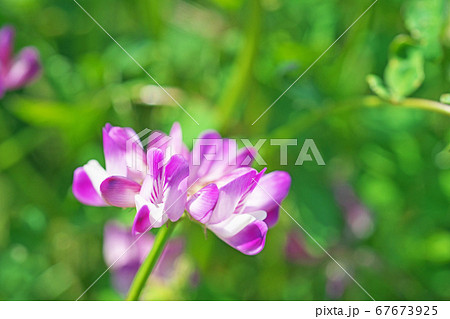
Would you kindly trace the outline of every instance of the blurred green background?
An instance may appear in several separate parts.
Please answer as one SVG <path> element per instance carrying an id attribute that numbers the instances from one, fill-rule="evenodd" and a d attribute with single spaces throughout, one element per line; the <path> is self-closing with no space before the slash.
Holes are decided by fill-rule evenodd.
<path id="1" fill-rule="evenodd" d="M 216 129 L 227 137 L 248 138 L 254 143 L 260 138 L 299 138 L 299 146 L 289 146 L 288 166 L 279 165 L 279 148 L 266 143 L 261 150 L 269 170 L 286 169 L 293 178 L 292 189 L 283 207 L 378 300 L 450 299 L 450 116 L 420 107 L 450 91 L 450 35 L 449 2 L 444 0 L 379 1 L 254 126 L 250 124 L 373 2 L 368 0 L 291 0 L 214 0 L 192 1 L 116 0 L 78 1 L 199 122 L 199 127 L 159 89 L 150 78 L 71 0 L 1 0 L 0 5 L 0 26 L 11 24 L 17 28 L 16 49 L 32 44 L 39 49 L 43 65 L 42 78 L 23 90 L 8 93 L 0 102 L 0 300 L 75 300 L 107 267 L 101 255 L 104 223 L 114 218 L 130 225 L 134 212 L 113 208 L 87 207 L 77 202 L 71 192 L 73 170 L 93 158 L 103 162 L 101 129 L 106 122 L 139 130 L 146 128 L 168 131 L 175 120 L 182 124 L 185 143 L 191 148 L 193 138 L 206 129 Z M 340 270 L 283 211 L 279 223 L 268 232 L 266 247 L 258 256 L 244 256 L 194 224 L 184 221 L 175 234 L 185 240 L 185 253 L 180 259 L 173 280 L 151 286 L 144 298 L 195 300 L 369 300 L 368 296 Z M 109 272 L 84 295 L 83 300 L 117 300 L 123 297 L 113 289 Z M 305 138 L 313 138 L 327 165 L 318 167 L 315 162 L 293 165 Z"/>

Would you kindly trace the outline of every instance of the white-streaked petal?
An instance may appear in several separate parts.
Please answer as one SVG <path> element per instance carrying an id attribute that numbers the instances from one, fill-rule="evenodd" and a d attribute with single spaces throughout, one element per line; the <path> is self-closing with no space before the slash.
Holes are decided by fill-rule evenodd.
<path id="1" fill-rule="evenodd" d="M 149 207 L 150 213 L 150 224 L 152 228 L 158 228 L 164 225 L 168 220 L 169 219 L 167 214 L 166 214 L 164 209 L 164 205 L 160 204 L 161 205 L 154 205 L 150 202 L 148 206 Z"/>
<path id="2" fill-rule="evenodd" d="M 216 204 L 219 194 L 219 190 L 215 184 L 209 184 L 195 193 L 188 201 L 186 205 L 186 209 L 193 218 L 202 223 L 208 222 L 212 212 L 212 210 Z"/>
<path id="3" fill-rule="evenodd" d="M 255 217 L 250 214 L 233 214 L 225 220 L 217 224 L 208 224 L 208 228 L 220 237 L 224 239 L 232 237 L 238 233 L 248 225 L 257 220 Z"/>
<path id="4" fill-rule="evenodd" d="M 221 188 L 220 187 L 219 194 L 217 204 L 212 213 L 210 218 L 209 223 L 214 224 L 222 222 L 234 213 L 241 199 L 246 193 L 250 186 L 254 183 L 253 179 L 256 175 L 257 171 L 253 169 L 247 173 L 233 180 Z"/>
<path id="5" fill-rule="evenodd" d="M 108 175 L 105 169 L 95 160 L 90 160 L 88 163 L 83 166 L 84 170 L 88 176 L 91 181 L 94 188 L 99 195 L 101 194 L 100 190 L 100 186 L 103 181 L 108 177 Z"/>

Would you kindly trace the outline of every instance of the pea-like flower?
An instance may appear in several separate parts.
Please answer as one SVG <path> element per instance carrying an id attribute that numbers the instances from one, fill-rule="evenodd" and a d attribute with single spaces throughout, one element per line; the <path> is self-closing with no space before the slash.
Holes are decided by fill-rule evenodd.
<path id="1" fill-rule="evenodd" d="M 187 155 L 189 163 L 189 195 L 193 195 L 204 187 L 213 183 L 218 186 L 223 185 L 244 168 L 247 168 L 251 166 L 256 154 L 256 149 L 246 147 L 238 150 L 236 141 L 231 139 L 224 139 L 216 132 L 211 130 L 203 133 L 196 139 L 192 152 Z M 264 220 L 268 227 L 275 225 L 279 217 L 280 203 L 287 195 L 290 189 L 291 179 L 288 173 L 281 171 L 277 171 L 262 176 L 259 182 L 259 187 L 254 188 L 252 195 L 249 198 L 248 206 L 262 210 L 266 212 L 266 217 Z M 178 123 L 175 123 L 170 134 L 177 133 L 168 139 L 161 138 L 161 141 L 171 141 L 165 144 L 172 148 L 172 152 L 186 156 L 186 152 L 181 153 L 181 150 L 187 149 L 182 142 L 182 133 Z"/>
<path id="2" fill-rule="evenodd" d="M 96 160 L 91 160 L 82 167 L 77 168 L 74 173 L 73 186 L 73 194 L 81 203 L 92 206 L 106 206 L 111 205 L 121 207 L 135 207 L 135 196 L 140 190 L 146 174 L 146 158 L 144 150 L 139 138 L 133 129 L 129 128 L 113 127 L 108 122 L 103 129 L 103 144 L 106 168 L 105 170 Z"/>
<path id="3" fill-rule="evenodd" d="M 15 58 L 13 55 L 13 45 L 15 32 L 13 27 L 7 26 L 0 29 L 0 98 L 3 97 L 4 93 L 9 90 L 14 90 L 22 87 L 28 84 L 35 79 L 40 74 L 41 67 L 39 55 L 36 49 L 32 47 L 26 47 L 21 50 Z"/>
<path id="4" fill-rule="evenodd" d="M 290 176 L 284 172 L 274 172 L 264 176 L 265 169 L 259 173 L 253 168 L 240 168 L 222 179 L 218 184 L 210 184 L 200 190 L 187 201 L 187 210 L 195 219 L 203 224 L 225 242 L 234 248 L 247 255 L 254 255 L 258 253 L 264 248 L 268 225 L 267 221 L 268 212 L 277 212 L 277 217 L 280 203 L 286 196 L 290 186 Z M 271 226 L 276 221 L 272 217 Z"/>
<path id="5" fill-rule="evenodd" d="M 83 203 L 96 206 L 111 205 L 121 207 L 136 207 L 137 211 L 132 229 L 133 234 L 143 233 L 154 227 L 161 227 L 169 220 L 174 222 L 181 218 L 185 210 L 196 220 L 201 223 L 232 247 L 245 254 L 252 255 L 259 253 L 264 247 L 268 229 L 278 221 L 280 205 L 289 192 L 291 179 L 288 173 L 279 170 L 265 175 L 265 169 L 259 172 L 250 167 L 256 151 L 251 148 L 237 149 L 236 140 L 222 139 L 218 132 L 210 131 L 201 134 L 194 145 L 191 153 L 182 141 L 182 133 L 179 123 L 174 123 L 169 136 L 161 132 L 153 132 L 145 142 L 148 148 L 146 156 L 142 145 L 133 129 L 114 127 L 107 124 L 103 130 L 106 169 L 103 169 L 97 161 L 93 160 L 75 171 L 73 189 L 76 198 Z M 141 171 L 132 166 L 138 162 Z M 130 140 L 135 147 L 129 148 Z"/>

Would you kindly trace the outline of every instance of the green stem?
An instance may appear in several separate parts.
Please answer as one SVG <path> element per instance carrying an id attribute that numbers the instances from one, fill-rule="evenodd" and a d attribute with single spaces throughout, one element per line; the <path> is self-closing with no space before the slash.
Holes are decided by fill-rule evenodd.
<path id="1" fill-rule="evenodd" d="M 301 114 L 280 128 L 274 131 L 271 135 L 272 138 L 283 138 L 295 134 L 299 134 L 313 126 L 318 122 L 329 116 L 340 113 L 351 111 L 363 107 L 370 107 L 368 108 L 386 106 L 400 108 L 406 108 L 421 109 L 450 116 L 450 105 L 445 104 L 430 100 L 418 98 L 407 98 L 397 103 L 393 103 L 372 95 L 359 99 L 348 101 L 314 110 L 307 112 Z"/>
<path id="2" fill-rule="evenodd" d="M 128 301 L 136 301 L 139 297 L 147 281 L 147 280 L 160 257 L 169 238 L 175 227 L 175 223 L 168 222 L 166 226 L 161 227 L 157 234 L 152 248 L 149 254 L 139 269 L 130 287 L 128 295 L 126 299 Z"/>
<path id="3" fill-rule="evenodd" d="M 443 114 L 448 115 L 446 116 L 450 115 L 450 105 L 448 105 L 438 102 L 430 100 L 418 98 L 408 98 L 404 100 L 399 104 L 401 106 L 415 108 L 432 111 Z"/>
<path id="4" fill-rule="evenodd" d="M 249 7 L 249 17 L 247 23 L 247 27 L 244 44 L 233 66 L 232 72 L 224 90 L 217 103 L 217 109 L 216 116 L 219 122 L 221 130 L 225 131 L 231 126 L 233 121 L 232 118 L 236 116 L 236 109 L 248 86 L 256 56 L 258 47 L 259 38 L 261 31 L 262 10 L 260 0 L 252 0 Z"/>

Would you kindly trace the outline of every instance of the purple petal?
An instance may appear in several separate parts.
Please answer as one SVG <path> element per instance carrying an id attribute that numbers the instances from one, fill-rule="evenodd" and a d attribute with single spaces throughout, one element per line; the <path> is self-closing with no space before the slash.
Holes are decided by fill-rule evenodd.
<path id="1" fill-rule="evenodd" d="M 139 209 L 135 217 L 132 228 L 132 233 L 134 234 L 143 233 L 151 229 L 150 216 L 149 218 L 150 212 L 150 211 L 147 205 L 144 205 Z"/>
<path id="2" fill-rule="evenodd" d="M 254 169 L 250 167 L 241 167 L 231 171 L 231 172 L 221 177 L 214 183 L 220 188 L 229 183 L 235 179 L 248 173 L 252 171 L 255 172 L 255 169 Z"/>
<path id="3" fill-rule="evenodd" d="M 186 202 L 187 194 L 187 181 L 189 174 L 189 165 L 182 155 L 173 155 L 170 159 L 165 168 L 165 178 L 167 185 L 165 196 L 164 211 L 172 222 L 177 221 L 183 214 Z"/>
<path id="4" fill-rule="evenodd" d="M 141 185 L 127 178 L 119 176 L 113 176 L 109 177 L 102 182 L 100 188 L 101 193 L 106 202 L 113 206 L 122 207 L 135 207 L 135 195 L 138 194 L 141 188 Z"/>
<path id="5" fill-rule="evenodd" d="M 205 159 L 199 171 L 202 176 L 202 182 L 205 183 L 215 182 L 225 175 L 231 171 L 236 168 L 237 145 L 235 140 L 225 139 L 217 140 L 215 146 L 211 150 L 211 154 L 203 154 L 204 157 L 208 156 L 212 159 Z"/>
<path id="6" fill-rule="evenodd" d="M 217 223 L 221 222 L 230 216 L 234 212 L 238 205 L 242 197 L 246 192 L 253 182 L 253 177 L 254 179 L 258 171 L 252 169 L 247 173 L 238 177 L 230 182 L 224 186 L 220 188 L 219 193 L 219 197 L 215 208 L 211 216 L 209 223 Z"/>
<path id="7" fill-rule="evenodd" d="M 225 242 L 234 248 L 243 253 L 247 255 L 255 255 L 259 253 L 264 247 L 268 228 L 266 224 L 261 221 L 257 220 L 245 227 L 244 229 L 234 236 L 230 238 L 225 240 Z"/>
<path id="8" fill-rule="evenodd" d="M 108 122 L 103 129 L 103 140 L 106 168 L 109 175 L 115 175 L 119 176 L 139 178 L 143 179 L 144 174 L 146 169 L 145 164 L 145 154 L 141 143 L 138 136 L 132 128 L 113 127 Z"/>
<path id="9" fill-rule="evenodd" d="M 223 239 L 231 238 L 237 234 L 241 231 L 247 226 L 252 223 L 256 220 L 262 221 L 266 216 L 266 212 L 262 211 L 254 211 L 256 212 L 241 214 L 232 214 L 226 219 L 219 223 L 213 224 L 209 223 L 208 228 L 214 232 L 218 236 Z"/>
<path id="10" fill-rule="evenodd" d="M 103 129 L 103 144 L 105 160 L 106 168 L 107 172 L 111 175 L 126 176 L 126 138 L 122 128 L 118 127 L 112 127 L 108 122 Z"/>
<path id="11" fill-rule="evenodd" d="M 154 178 L 154 179 L 158 179 L 162 178 L 163 169 L 162 168 L 164 164 L 164 154 L 162 150 L 157 148 L 156 148 L 151 147 L 147 152 L 148 174 Z"/>
<path id="12" fill-rule="evenodd" d="M 38 52 L 33 48 L 29 47 L 23 49 L 19 54 L 18 58 L 14 61 L 6 76 L 5 81 L 5 87 L 9 89 L 15 89 L 23 86 L 27 84 L 33 80 L 39 75 L 41 68 L 39 56 Z"/>
<path id="13" fill-rule="evenodd" d="M 152 202 L 155 198 L 150 199 L 144 198 L 141 194 L 135 195 L 135 201 L 137 210 L 139 213 L 142 209 L 146 212 L 148 212 L 148 216 L 149 222 L 147 229 L 156 228 L 160 227 L 166 223 L 168 219 L 168 215 L 164 212 L 164 205 L 161 203 L 155 204 Z M 147 221 L 147 218 L 144 220 Z"/>
<path id="14" fill-rule="evenodd" d="M 214 158 L 211 160 L 206 160 L 202 168 L 204 167 L 208 169 L 206 173 L 202 178 L 203 182 L 212 182 L 216 181 L 236 168 L 237 160 L 237 145 L 235 140 L 225 139 L 221 139 L 217 144 L 216 149 L 213 150 Z"/>
<path id="15" fill-rule="evenodd" d="M 174 122 L 172 126 L 169 134 L 172 139 L 173 143 L 174 141 L 174 146 L 176 149 L 180 149 L 183 143 L 182 140 L 182 132 L 180 124 L 178 122 Z"/>
<path id="16" fill-rule="evenodd" d="M 169 181 L 177 176 L 181 170 L 188 170 L 188 162 L 184 159 L 182 155 L 175 155 L 170 158 L 165 167 L 165 178 L 169 183 Z"/>
<path id="17" fill-rule="evenodd" d="M 257 211 L 250 214 L 234 214 L 219 224 L 208 225 L 208 228 L 224 241 L 231 246 L 245 254 L 252 255 L 259 253 L 264 246 L 268 226 L 262 221 L 266 216 L 265 211 Z"/>
<path id="18" fill-rule="evenodd" d="M 281 207 L 277 206 L 267 211 L 267 216 L 264 220 L 264 221 L 267 225 L 270 228 L 274 226 L 277 222 L 279 218 L 279 214 L 280 208 Z"/>
<path id="19" fill-rule="evenodd" d="M 208 222 L 212 212 L 212 210 L 216 204 L 219 194 L 219 190 L 216 184 L 210 184 L 195 193 L 189 200 L 186 205 L 186 209 L 193 218 L 202 223 Z"/>
<path id="20" fill-rule="evenodd" d="M 191 176 L 190 185 L 196 179 L 201 177 L 208 173 L 212 161 L 208 161 L 205 157 L 205 155 L 211 157 L 219 149 L 221 138 L 220 134 L 214 131 L 207 131 L 202 133 L 194 144 L 189 163 L 190 167 L 190 172 Z"/>
<path id="21" fill-rule="evenodd" d="M 278 216 L 278 212 L 276 209 L 281 203 L 287 195 L 289 191 L 291 183 L 291 178 L 287 172 L 279 171 L 275 171 L 261 177 L 258 185 L 248 197 L 245 211 L 262 210 L 268 212 L 268 221 L 271 226 L 275 224 Z"/>
<path id="22" fill-rule="evenodd" d="M 97 192 L 94 187 L 91 180 L 86 172 L 83 167 L 80 167 L 75 170 L 74 175 L 72 189 L 74 195 L 77 200 L 86 205 L 95 206 L 109 206 L 105 202 Z"/>
<path id="23" fill-rule="evenodd" d="M 237 206 L 235 210 L 235 213 L 240 213 L 246 208 L 247 202 L 248 197 L 249 197 L 257 186 L 261 178 L 264 174 L 266 170 L 266 168 L 262 170 L 253 177 L 247 188 L 241 197 Z M 247 212 L 252 212 L 248 210 L 247 210 Z"/>
<path id="24" fill-rule="evenodd" d="M 257 153 L 256 149 L 252 147 L 247 147 L 249 148 L 244 148 L 240 150 L 239 151 L 236 158 L 236 165 L 237 167 L 246 166 L 251 166 L 255 157 Z"/>
<path id="25" fill-rule="evenodd" d="M 145 145 L 146 143 L 148 149 L 153 148 L 157 148 L 161 150 L 165 153 L 168 148 L 171 144 L 172 142 L 172 138 L 166 134 L 160 131 L 153 131 L 147 139 L 145 141 Z"/>
<path id="26" fill-rule="evenodd" d="M 13 49 L 13 44 L 15 32 L 13 27 L 9 26 L 6 26 L 0 29 L 0 76 L 1 74 L 1 69 L 3 68 L 8 69 L 11 62 L 11 57 Z"/>
<path id="27" fill-rule="evenodd" d="M 189 158 L 189 152 L 187 148 L 184 144 L 182 138 L 182 132 L 180 124 L 177 122 L 175 122 L 172 127 L 169 134 L 171 138 L 172 155 L 178 154 L 182 155 L 187 161 Z"/>

